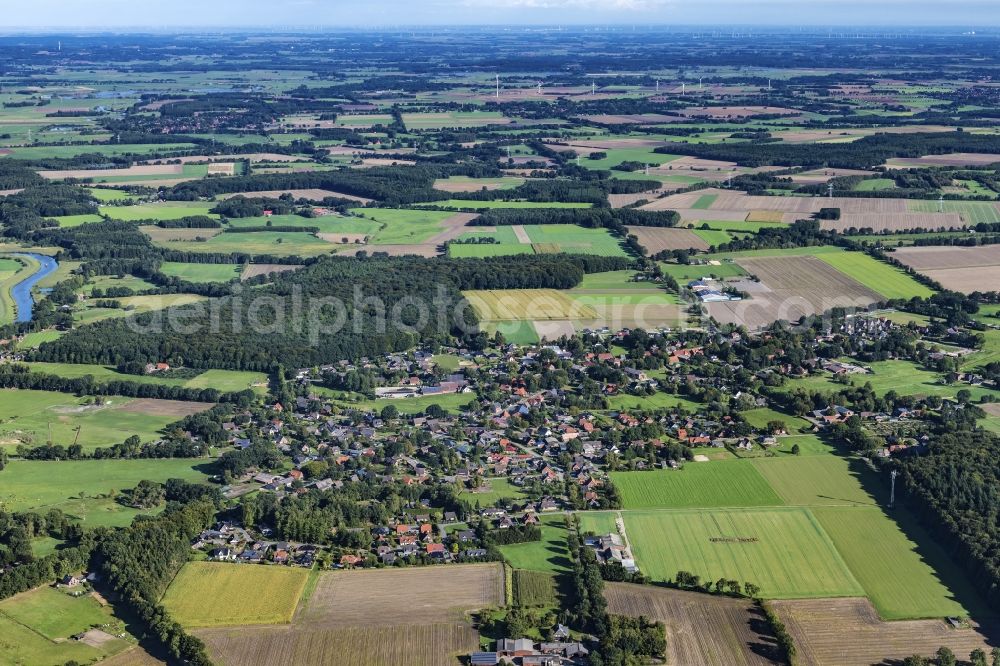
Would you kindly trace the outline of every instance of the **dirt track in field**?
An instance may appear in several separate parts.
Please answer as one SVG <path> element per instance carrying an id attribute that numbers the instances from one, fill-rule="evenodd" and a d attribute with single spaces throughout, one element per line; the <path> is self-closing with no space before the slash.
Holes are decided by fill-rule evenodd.
<path id="1" fill-rule="evenodd" d="M 663 621 L 667 628 L 667 664 L 674 666 L 698 665 L 713 666 L 768 666 L 781 663 L 774 638 L 770 634 L 762 612 L 747 600 L 656 587 L 617 583 L 605 583 L 605 595 L 610 613 L 632 616 L 642 615 L 648 618 Z"/>
<path id="2" fill-rule="evenodd" d="M 912 654 L 933 655 L 940 646 L 949 646 L 960 660 L 967 659 L 972 649 L 981 648 L 989 653 L 990 648 L 983 634 L 975 628 L 954 629 L 941 619 L 883 622 L 869 601 L 864 598 L 842 598 L 836 599 L 784 600 L 770 602 L 792 636 L 797 649 L 797 662 L 803 666 L 863 666 L 899 662 Z M 996 636 L 996 627 L 990 627 L 991 635 Z"/>

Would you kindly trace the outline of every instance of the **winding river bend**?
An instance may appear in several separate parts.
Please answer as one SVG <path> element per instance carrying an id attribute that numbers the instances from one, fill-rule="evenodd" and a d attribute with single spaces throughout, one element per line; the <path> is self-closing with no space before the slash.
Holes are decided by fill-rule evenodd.
<path id="1" fill-rule="evenodd" d="M 11 293 L 16 309 L 16 322 L 22 322 L 32 321 L 34 302 L 32 291 L 36 284 L 58 269 L 58 262 L 50 256 L 32 253 L 18 253 L 11 256 L 33 259 L 39 264 L 39 268 L 16 284 L 11 289 Z"/>

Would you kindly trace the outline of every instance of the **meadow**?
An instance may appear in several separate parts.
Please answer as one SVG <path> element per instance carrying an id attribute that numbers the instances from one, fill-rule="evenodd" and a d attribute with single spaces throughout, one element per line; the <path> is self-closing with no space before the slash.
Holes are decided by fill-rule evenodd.
<path id="1" fill-rule="evenodd" d="M 852 463 L 849 459 L 833 455 L 813 455 L 809 456 L 791 456 L 775 458 L 755 458 L 751 463 L 788 506 L 816 506 L 829 505 L 852 506 L 876 506 L 876 501 L 862 486 L 859 471 L 852 470 Z M 855 460 L 854 465 L 861 465 Z"/>
<path id="2" fill-rule="evenodd" d="M 627 511 L 623 513 L 628 536 L 640 569 L 655 581 L 672 580 L 679 570 L 688 571 L 709 582 L 723 577 L 756 584 L 765 598 L 787 598 L 857 596 L 865 594 L 829 538 L 809 511 L 801 508 L 760 508 L 752 509 L 660 511 Z"/>
<path id="3" fill-rule="evenodd" d="M 498 208 L 525 209 L 566 208 L 590 208 L 593 204 L 578 202 L 536 202 L 524 200 L 483 200 L 450 199 L 431 202 L 423 205 L 454 210 L 482 210 Z"/>
<path id="4" fill-rule="evenodd" d="M 498 547 L 506 561 L 515 569 L 560 573 L 571 570 L 571 564 L 568 557 L 566 540 L 567 534 L 563 515 L 547 515 L 541 517 L 542 537 L 540 541 L 509 545 Z"/>
<path id="5" fill-rule="evenodd" d="M 190 216 L 207 216 L 218 219 L 218 215 L 208 212 L 215 204 L 192 202 L 158 202 L 160 203 L 142 204 L 127 206 L 101 206 L 100 213 L 112 219 L 127 221 L 154 220 L 174 220 Z"/>
<path id="6" fill-rule="evenodd" d="M 822 260 L 869 288 L 889 299 L 927 298 L 934 294 L 933 290 L 918 282 L 900 269 L 881 262 L 865 254 L 856 252 L 819 255 Z"/>
<path id="7" fill-rule="evenodd" d="M 249 565 L 215 562 L 189 562 L 182 568 L 165 593 L 162 603 L 176 621 L 187 627 L 205 627 L 235 625 L 289 623 L 311 572 L 307 569 L 296 567 Z"/>
<path id="8" fill-rule="evenodd" d="M 964 617 L 986 611 L 969 581 L 948 559 L 944 552 L 904 509 L 897 509 L 890 516 L 880 507 L 849 508 L 845 507 L 821 507 L 812 511 L 832 540 L 882 618 L 887 620 L 955 616 Z"/>
<path id="9" fill-rule="evenodd" d="M 118 372 L 115 368 L 100 365 L 39 362 L 31 362 L 27 364 L 35 371 L 70 378 L 91 376 L 98 381 L 128 381 L 186 388 L 211 388 L 224 392 L 238 392 L 267 382 L 267 374 L 258 372 L 212 369 L 200 371 L 198 375 L 188 379 L 164 377 L 156 374 L 144 375 L 133 375 Z"/>
<path id="10" fill-rule="evenodd" d="M 475 491 L 463 490 L 459 496 L 474 506 L 478 504 L 482 507 L 494 506 L 498 500 L 523 501 L 526 496 L 520 488 L 513 485 L 506 477 L 486 478 L 487 486 Z"/>
<path id="11" fill-rule="evenodd" d="M 679 470 L 642 471 L 636 472 L 615 472 L 611 474 L 612 481 L 618 489 L 625 509 L 721 507 L 773 506 L 782 504 L 781 499 L 749 461 L 738 460 L 703 463 L 689 463 Z"/>
<path id="12" fill-rule="evenodd" d="M 5 665 L 87 663 L 100 660 L 126 650 L 132 645 L 131 638 L 127 640 L 108 635 L 109 640 L 102 642 L 104 635 L 99 634 L 100 641 L 78 641 L 71 638 L 98 626 L 110 625 L 108 631 L 124 632 L 124 623 L 114 617 L 110 607 L 101 605 L 91 594 L 75 597 L 49 586 L 44 586 L 7 599 L 0 603 L 0 662 Z"/>
<path id="13" fill-rule="evenodd" d="M 114 396 L 102 396 L 100 404 L 94 405 L 92 400 L 62 393 L 28 390 L 0 389 L 0 446 L 22 444 L 39 447 L 48 441 L 65 446 L 78 442 L 86 451 L 119 443 L 136 434 L 145 443 L 159 438 L 159 433 L 169 424 L 178 420 L 178 416 L 130 409 L 129 404 L 142 405 L 134 399 Z"/>
<path id="14" fill-rule="evenodd" d="M 186 459 L 141 460 L 32 461 L 14 460 L 8 463 L 0 490 L 0 502 L 10 511 L 38 511 L 42 513 L 55 507 L 70 516 L 80 520 L 85 528 L 128 525 L 138 513 L 155 513 L 158 511 L 139 511 L 117 503 L 112 496 L 116 491 L 133 487 L 142 479 L 163 482 L 170 478 L 178 478 L 191 482 L 205 482 L 206 476 L 204 468 L 208 460 Z"/>
<path id="15" fill-rule="evenodd" d="M 983 396 L 998 396 L 998 392 L 987 388 L 970 386 L 963 384 L 946 384 L 941 381 L 942 376 L 935 372 L 926 370 L 911 362 L 902 360 L 872 362 L 865 366 L 872 369 L 872 374 L 857 375 L 850 377 L 850 383 L 855 386 L 862 386 L 870 383 L 876 393 L 883 395 L 892 390 L 901 395 L 926 396 L 938 396 L 944 398 L 955 398 L 959 390 L 969 390 L 973 400 L 977 400 Z M 801 387 L 815 390 L 832 392 L 842 390 L 845 386 L 832 381 L 832 375 L 825 374 L 791 380 L 783 387 L 788 390 Z"/>
<path id="16" fill-rule="evenodd" d="M 242 271 L 242 267 L 234 264 L 212 264 L 169 262 L 162 262 L 160 270 L 163 274 L 190 282 L 198 283 L 219 282 L 227 282 L 237 279 Z"/>

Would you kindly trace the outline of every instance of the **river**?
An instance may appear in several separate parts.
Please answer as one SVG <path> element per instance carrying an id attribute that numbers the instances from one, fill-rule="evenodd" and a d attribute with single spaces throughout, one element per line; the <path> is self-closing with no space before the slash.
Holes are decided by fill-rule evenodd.
<path id="1" fill-rule="evenodd" d="M 12 256 L 35 259 L 40 265 L 39 269 L 12 287 L 11 292 L 16 308 L 16 322 L 27 322 L 32 320 L 34 301 L 32 290 L 37 283 L 54 272 L 58 269 L 58 262 L 49 256 L 32 253 L 20 253 Z"/>

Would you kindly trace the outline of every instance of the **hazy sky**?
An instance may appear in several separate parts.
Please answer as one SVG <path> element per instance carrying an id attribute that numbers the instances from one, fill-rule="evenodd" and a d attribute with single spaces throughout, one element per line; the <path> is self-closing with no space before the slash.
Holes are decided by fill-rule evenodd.
<path id="1" fill-rule="evenodd" d="M 126 26 L 339 26 L 481 24 L 676 24 L 891 25 L 936 25 L 982 27 L 1000 25 L 1000 0 L 0 0 L 0 28 L 56 26 L 77 27 Z"/>

